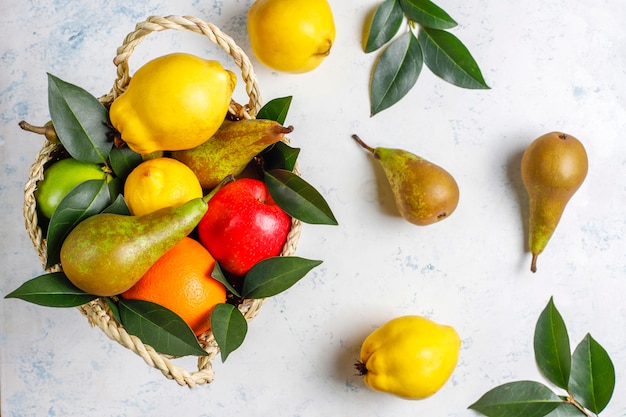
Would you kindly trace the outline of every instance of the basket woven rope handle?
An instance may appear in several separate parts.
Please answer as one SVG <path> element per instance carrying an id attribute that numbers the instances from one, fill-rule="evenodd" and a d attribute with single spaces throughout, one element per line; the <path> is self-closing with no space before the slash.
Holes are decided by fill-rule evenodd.
<path id="1" fill-rule="evenodd" d="M 222 32 L 219 28 L 212 24 L 191 16 L 150 16 L 143 22 L 137 24 L 134 31 L 128 34 L 124 40 L 123 45 L 118 48 L 114 63 L 117 67 L 117 78 L 109 95 L 100 100 L 104 102 L 111 102 L 126 90 L 131 77 L 128 62 L 134 50 L 149 33 L 167 30 L 185 30 L 204 35 L 227 52 L 233 59 L 236 65 L 240 68 L 249 102 L 244 106 L 239 105 L 235 101 L 231 101 L 230 113 L 237 117 L 249 119 L 255 117 L 261 106 L 262 101 L 259 87 L 257 83 L 253 68 L 247 56 L 231 37 Z"/>

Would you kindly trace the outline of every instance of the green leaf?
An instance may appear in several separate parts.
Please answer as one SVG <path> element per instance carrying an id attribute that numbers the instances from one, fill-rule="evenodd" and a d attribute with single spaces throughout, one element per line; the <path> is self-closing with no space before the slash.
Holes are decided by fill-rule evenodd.
<path id="1" fill-rule="evenodd" d="M 46 269 L 60 262 L 60 250 L 65 239 L 74 227 L 83 220 L 104 210 L 111 202 L 110 194 L 106 180 L 88 180 L 78 185 L 69 192 L 59 204 L 51 218 L 47 234 L 47 260 Z"/>
<path id="2" fill-rule="evenodd" d="M 371 85 L 371 114 L 374 115 L 396 103 L 405 96 L 416 83 L 423 65 L 423 58 L 420 46 L 412 32 L 408 31 L 389 44 L 380 56 L 378 61 L 375 65 Z"/>
<path id="3" fill-rule="evenodd" d="M 447 31 L 422 27 L 419 31 L 418 40 L 422 50 L 425 62 L 428 67 L 435 75 L 448 82 L 459 87 L 471 89 L 487 89 L 489 88 L 485 82 L 482 74 L 476 62 L 464 44 L 456 37 Z"/>
<path id="4" fill-rule="evenodd" d="M 407 18 L 425 27 L 439 29 L 449 29 L 457 26 L 457 22 L 453 19 L 441 8 L 429 0 L 400 0 L 400 4 L 403 11 Z"/>
<path id="5" fill-rule="evenodd" d="M 571 364 L 571 354 L 569 338 L 565 324 L 563 319 L 559 312 L 556 308 L 552 297 L 549 302 L 539 317 L 535 330 L 534 339 L 534 348 L 536 361 L 539 368 L 543 375 L 551 382 L 563 389 L 567 389 L 570 374 Z"/>
<path id="6" fill-rule="evenodd" d="M 264 164 L 264 169 L 269 171 L 275 169 L 284 169 L 289 171 L 293 171 L 300 152 L 300 148 L 293 148 L 283 142 L 278 142 L 265 149 L 262 153 Z"/>
<path id="7" fill-rule="evenodd" d="M 543 417 L 559 406 L 564 401 L 544 385 L 533 381 L 519 381 L 504 384 L 494 388 L 486 393 L 476 402 L 468 407 L 488 417 Z"/>
<path id="8" fill-rule="evenodd" d="M 288 97 L 277 98 L 270 101 L 263 106 L 259 111 L 257 115 L 257 119 L 263 119 L 272 120 L 277 122 L 282 125 L 285 121 L 292 100 L 292 96 L 286 96 Z"/>
<path id="9" fill-rule="evenodd" d="M 111 200 L 114 201 L 116 200 L 118 196 L 123 195 L 124 184 L 121 178 L 116 178 L 108 176 L 108 186 Z"/>
<path id="10" fill-rule="evenodd" d="M 545 416 L 548 417 L 580 417 L 585 415 L 577 408 L 572 404 L 566 403 L 561 404 L 551 412 Z"/>
<path id="11" fill-rule="evenodd" d="M 157 351 L 161 353 L 176 356 L 185 356 L 189 355 L 202 356 L 209 355 L 200 345 L 192 330 L 179 316 L 170 310 L 157 304 L 141 300 L 134 300 L 118 299 L 119 311 L 122 323 L 128 332 L 136 336 L 144 343 L 151 346 Z"/>
<path id="12" fill-rule="evenodd" d="M 93 96 L 85 90 L 75 85 L 66 82 L 48 73 L 48 99 L 51 118 L 58 136 L 64 147 L 73 158 L 87 162 L 98 163 L 105 162 L 113 146 L 112 134 L 113 130 L 110 126 L 107 109 Z"/>
<path id="13" fill-rule="evenodd" d="M 119 308 L 117 303 L 113 298 L 109 297 L 103 297 L 112 314 L 114 319 L 119 323 L 122 323 Z"/>
<path id="14" fill-rule="evenodd" d="M 337 221 L 327 203 L 318 191 L 303 179 L 289 170 L 278 169 L 265 172 L 265 181 L 271 196 L 278 205 L 289 215 L 303 222 L 313 224 L 319 224 L 338 225 Z"/>
<path id="15" fill-rule="evenodd" d="M 318 260 L 313 260 L 292 256 L 278 256 L 265 259 L 254 265 L 246 275 L 243 283 L 242 294 L 243 298 L 258 299 L 270 297 L 280 293 L 291 287 L 303 277 L 311 270 L 323 262 Z"/>
<path id="16" fill-rule="evenodd" d="M 403 12 L 400 6 L 399 0 L 384 0 L 375 11 L 369 31 L 364 50 L 367 54 L 380 48 L 385 44 L 390 41 L 399 30 L 404 18 Z"/>
<path id="17" fill-rule="evenodd" d="M 211 274 L 211 277 L 216 280 L 223 284 L 227 290 L 237 297 L 241 297 L 239 293 L 231 284 L 227 279 L 218 263 L 216 262 L 213 270 Z"/>
<path id="18" fill-rule="evenodd" d="M 606 407 L 612 396 L 615 385 L 615 371 L 614 366 L 608 354 L 604 348 L 588 334 L 587 334 L 576 348 L 572 356 L 572 369 L 568 388 L 574 398 L 578 401 L 586 408 L 597 414 Z"/>
<path id="19" fill-rule="evenodd" d="M 97 298 L 95 295 L 88 294 L 74 286 L 68 279 L 63 272 L 55 272 L 36 277 L 26 282 L 12 292 L 5 296 L 5 298 L 17 298 L 25 301 L 43 306 L 52 307 L 76 307 L 87 303 Z"/>
<path id="20" fill-rule="evenodd" d="M 216 341 L 220 349 L 222 362 L 225 362 L 228 356 L 242 344 L 246 336 L 248 327 L 246 319 L 237 308 L 230 304 L 221 303 L 216 305 L 211 314 L 211 328 Z"/>
<path id="21" fill-rule="evenodd" d="M 127 146 L 120 148 L 113 148 L 110 153 L 109 157 L 111 168 L 117 177 L 125 180 L 125 179 L 135 167 L 139 165 L 143 160 L 141 155 L 133 151 Z"/>
<path id="22" fill-rule="evenodd" d="M 103 213 L 109 213 L 123 215 L 131 215 L 130 211 L 126 203 L 122 194 L 119 194 L 113 202 L 101 212 Z"/>

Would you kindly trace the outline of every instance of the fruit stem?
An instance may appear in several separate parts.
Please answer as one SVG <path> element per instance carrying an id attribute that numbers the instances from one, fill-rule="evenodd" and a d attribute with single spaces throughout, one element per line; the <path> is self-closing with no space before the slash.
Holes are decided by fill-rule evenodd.
<path id="1" fill-rule="evenodd" d="M 537 269 L 537 261 L 538 255 L 537 253 L 533 253 L 532 255 L 531 266 L 531 272 L 535 273 Z"/>
<path id="2" fill-rule="evenodd" d="M 367 374 L 368 372 L 367 368 L 364 362 L 358 361 L 354 366 L 359 373 L 360 376 L 363 376 Z"/>
<path id="3" fill-rule="evenodd" d="M 362 141 L 358 135 L 354 134 L 353 133 L 352 137 L 357 143 L 370 152 L 374 153 L 374 148 L 373 148 Z"/>
<path id="4" fill-rule="evenodd" d="M 290 125 L 286 127 L 282 126 L 281 129 L 280 133 L 283 134 L 288 134 L 294 131 L 294 127 L 291 125 Z"/>
<path id="5" fill-rule="evenodd" d="M 204 201 L 207 202 L 225 185 L 230 182 L 235 180 L 235 177 L 231 174 L 226 177 L 216 186 L 206 195 L 203 198 Z"/>
<path id="6" fill-rule="evenodd" d="M 44 126 L 34 126 L 30 124 L 24 120 L 23 120 L 19 122 L 19 127 L 24 130 L 30 132 L 38 134 L 45 135 L 46 131 L 46 127 Z"/>

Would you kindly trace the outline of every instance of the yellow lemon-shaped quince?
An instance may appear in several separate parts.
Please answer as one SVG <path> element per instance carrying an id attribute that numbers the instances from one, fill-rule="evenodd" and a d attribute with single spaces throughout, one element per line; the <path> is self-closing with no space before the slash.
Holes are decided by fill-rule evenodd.
<path id="1" fill-rule="evenodd" d="M 361 348 L 360 361 L 355 366 L 363 376 L 365 384 L 371 389 L 396 395 L 403 398 L 416 400 L 427 398 L 439 390 L 450 377 L 457 364 L 461 341 L 455 329 L 449 326 L 438 324 L 424 317 L 411 315 L 396 318 L 391 320 L 371 333 L 365 340 Z"/>
<path id="2" fill-rule="evenodd" d="M 252 49 L 258 60 L 265 65 L 277 71 L 292 73 L 302 73 L 310 71 L 319 66 L 326 56 L 328 56 L 335 39 L 335 27 L 331 8 L 327 0 L 256 0 L 248 10 L 247 27 Z"/>
<path id="3" fill-rule="evenodd" d="M 157 58 L 145 64 L 136 71 L 129 83 L 126 91 L 114 100 L 110 108 L 110 119 L 113 127 L 119 131 L 122 138 L 134 152 L 145 154 L 160 151 L 172 151 L 194 148 L 211 137 L 224 121 L 236 83 L 236 75 L 231 71 L 224 69 L 220 62 L 204 59 L 185 53 L 174 53 Z"/>

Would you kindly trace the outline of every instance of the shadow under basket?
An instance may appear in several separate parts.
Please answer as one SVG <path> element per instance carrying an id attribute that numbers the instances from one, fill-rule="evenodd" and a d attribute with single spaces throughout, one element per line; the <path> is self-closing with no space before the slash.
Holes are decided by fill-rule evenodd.
<path id="1" fill-rule="evenodd" d="M 248 58 L 232 39 L 215 26 L 196 18 L 187 16 L 152 16 L 137 24 L 134 30 L 127 35 L 114 60 L 117 70 L 117 77 L 111 90 L 108 94 L 99 98 L 100 102 L 107 107 L 126 90 L 130 80 L 128 61 L 135 47 L 150 33 L 167 30 L 190 31 L 204 36 L 224 49 L 232 58 L 241 71 L 249 101 L 245 106 L 231 101 L 229 115 L 237 119 L 254 119 L 261 106 L 260 93 L 251 64 Z M 198 337 L 199 343 L 208 354 L 197 358 L 197 370 L 188 370 L 175 364 L 176 358 L 158 352 L 135 336 L 129 334 L 121 324 L 115 320 L 105 300 L 100 298 L 76 308 L 88 319 L 90 325 L 99 327 L 108 337 L 141 356 L 148 365 L 161 371 L 168 379 L 172 379 L 182 386 L 192 387 L 209 383 L 214 380 L 214 373 L 211 361 L 219 355 L 219 348 L 210 330 Z M 29 176 L 24 189 L 24 208 L 25 226 L 44 268 L 46 264 L 46 240 L 42 228 L 39 224 L 35 195 L 38 181 L 42 180 L 45 168 L 65 153 L 62 145 L 46 142 L 37 155 L 30 169 Z M 292 219 L 291 229 L 280 256 L 289 256 L 295 253 L 300 234 L 300 221 Z M 258 313 L 265 300 L 261 299 L 250 300 L 246 299 L 238 307 L 247 321 L 251 321 Z M 47 272 L 61 271 L 61 265 L 56 265 Z"/>

